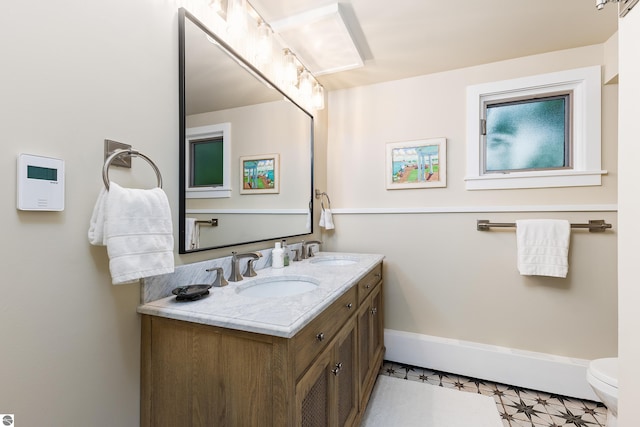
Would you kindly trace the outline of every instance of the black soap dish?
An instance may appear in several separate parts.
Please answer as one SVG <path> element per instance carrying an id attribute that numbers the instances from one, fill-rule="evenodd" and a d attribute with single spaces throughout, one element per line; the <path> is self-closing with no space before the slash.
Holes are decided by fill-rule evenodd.
<path id="1" fill-rule="evenodd" d="M 176 301 L 195 301 L 207 296 L 212 285 L 197 284 L 199 285 L 193 285 L 183 286 L 175 288 L 172 292 L 176 297 Z"/>

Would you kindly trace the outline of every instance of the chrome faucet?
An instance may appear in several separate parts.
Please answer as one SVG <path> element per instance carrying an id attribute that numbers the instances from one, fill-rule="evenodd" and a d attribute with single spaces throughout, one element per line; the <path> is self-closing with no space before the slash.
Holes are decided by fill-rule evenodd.
<path id="1" fill-rule="evenodd" d="M 293 254 L 291 261 L 295 261 L 296 262 L 301 260 L 300 254 L 301 248 L 289 248 L 290 250 Z"/>
<path id="2" fill-rule="evenodd" d="M 306 242 L 304 241 L 302 242 L 301 253 L 301 259 L 306 259 L 314 256 L 312 248 L 310 246 L 315 244 L 319 246 L 323 242 L 315 240 L 314 240 Z"/>
<path id="3" fill-rule="evenodd" d="M 228 281 L 225 279 L 224 275 L 224 271 L 222 267 L 214 267 L 216 268 L 212 268 L 206 269 L 207 272 L 216 271 L 216 276 L 215 280 L 212 284 L 212 286 L 217 287 L 222 287 L 228 285 Z"/>
<path id="4" fill-rule="evenodd" d="M 239 254 L 236 252 L 232 252 L 232 266 L 231 273 L 229 279 L 231 281 L 239 281 L 243 280 L 243 276 L 240 272 L 240 259 L 245 258 L 250 258 L 249 262 L 245 271 L 244 276 L 251 277 L 256 275 L 255 271 L 252 265 L 253 261 L 258 259 L 258 258 L 262 257 L 262 253 L 258 251 L 254 252 L 251 252 Z"/>

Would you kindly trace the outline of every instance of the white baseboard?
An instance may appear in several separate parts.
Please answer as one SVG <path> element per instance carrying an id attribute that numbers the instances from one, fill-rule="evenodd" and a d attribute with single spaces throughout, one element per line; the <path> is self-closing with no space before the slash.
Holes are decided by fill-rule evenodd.
<path id="1" fill-rule="evenodd" d="M 585 360 L 477 343 L 387 329 L 384 337 L 386 349 L 385 360 L 417 366 L 521 387 L 566 396 L 597 401 L 599 400 L 586 381 L 586 372 L 589 361 Z"/>

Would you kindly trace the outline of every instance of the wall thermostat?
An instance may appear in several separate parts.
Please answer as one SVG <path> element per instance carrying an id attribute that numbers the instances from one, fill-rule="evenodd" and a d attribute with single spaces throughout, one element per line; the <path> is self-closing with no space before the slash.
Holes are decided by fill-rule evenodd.
<path id="1" fill-rule="evenodd" d="M 46 157 L 26 154 L 21 154 L 18 156 L 17 179 L 17 207 L 19 210 L 40 211 L 60 211 L 64 210 L 64 195 L 65 191 L 64 180 L 64 160 Z"/>

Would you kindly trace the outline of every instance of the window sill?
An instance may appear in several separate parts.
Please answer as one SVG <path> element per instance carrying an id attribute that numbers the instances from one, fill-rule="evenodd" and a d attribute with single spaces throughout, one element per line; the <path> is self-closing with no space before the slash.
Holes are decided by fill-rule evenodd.
<path id="1" fill-rule="evenodd" d="M 232 189 L 228 188 L 204 188 L 200 189 L 187 189 L 185 192 L 185 198 L 190 199 L 200 199 L 223 198 L 230 198 Z"/>
<path id="2" fill-rule="evenodd" d="M 466 177 L 466 190 L 516 189 L 527 188 L 564 187 L 587 186 L 597 186 L 601 185 L 601 176 L 608 173 L 606 170 L 583 171 L 555 171 L 514 172 L 499 174 L 489 174 L 480 176 Z"/>

